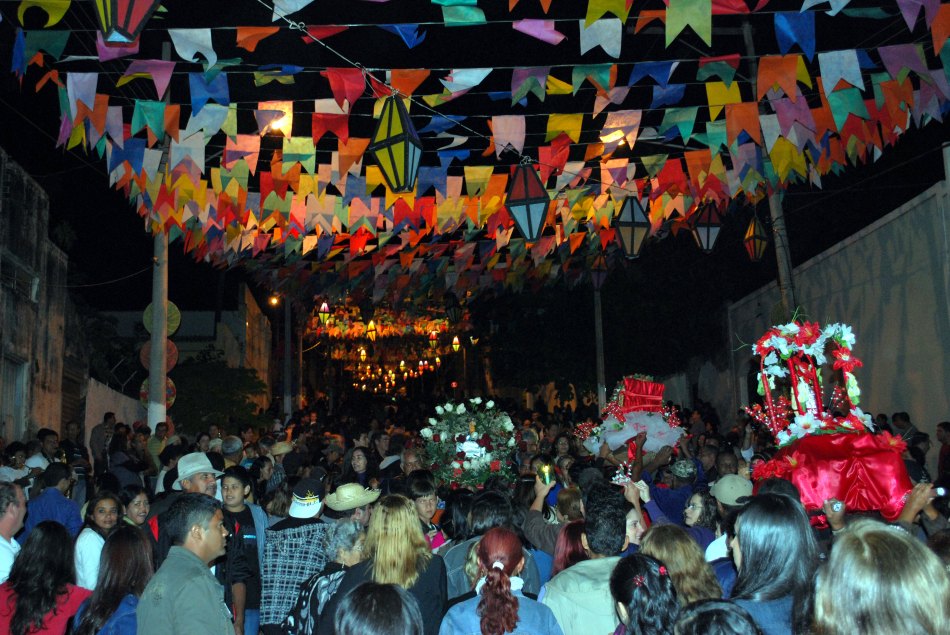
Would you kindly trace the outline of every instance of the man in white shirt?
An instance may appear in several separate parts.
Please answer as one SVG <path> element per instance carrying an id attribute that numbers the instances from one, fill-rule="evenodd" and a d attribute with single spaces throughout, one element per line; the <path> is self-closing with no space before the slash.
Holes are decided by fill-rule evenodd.
<path id="1" fill-rule="evenodd" d="M 20 544 L 12 538 L 23 527 L 23 523 L 26 513 L 26 503 L 22 488 L 14 483 L 0 482 L 0 525 L 0 583 L 5 582 L 8 578 L 15 559 L 20 549 Z"/>

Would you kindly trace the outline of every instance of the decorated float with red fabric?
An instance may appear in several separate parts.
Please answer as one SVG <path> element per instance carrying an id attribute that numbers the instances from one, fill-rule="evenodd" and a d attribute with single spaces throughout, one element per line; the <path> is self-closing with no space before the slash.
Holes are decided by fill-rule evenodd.
<path id="1" fill-rule="evenodd" d="M 641 432 L 647 432 L 647 438 L 643 446 L 646 452 L 654 452 L 665 446 L 674 446 L 685 431 L 680 427 L 678 413 L 664 406 L 663 397 L 665 386 L 648 376 L 634 375 L 624 377 L 615 390 L 601 417 L 600 424 L 589 423 L 579 425 L 575 434 L 583 443 L 585 448 L 595 455 L 605 441 L 612 452 Z"/>
<path id="2" fill-rule="evenodd" d="M 770 329 L 755 343 L 754 352 L 760 359 L 759 392 L 765 402 L 746 409 L 750 416 L 769 429 L 779 447 L 772 459 L 754 468 L 753 479 L 757 482 L 770 477 L 780 477 L 792 481 L 801 493 L 802 501 L 809 513 L 818 512 L 826 499 L 842 500 L 850 511 L 879 511 L 889 521 L 900 515 L 906 495 L 913 488 L 901 456 L 905 446 L 902 440 L 887 433 L 877 434 L 870 416 L 859 408 L 860 390 L 853 372 L 863 364 L 852 352 L 855 339 L 850 326 L 839 324 L 821 325 L 804 321 L 794 321 Z M 830 361 L 829 403 L 823 404 L 825 392 L 822 370 Z"/>

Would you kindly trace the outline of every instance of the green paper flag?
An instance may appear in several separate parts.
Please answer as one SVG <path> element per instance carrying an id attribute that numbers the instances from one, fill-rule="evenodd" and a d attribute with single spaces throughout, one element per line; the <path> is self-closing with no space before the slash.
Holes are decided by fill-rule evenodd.
<path id="1" fill-rule="evenodd" d="M 156 136 L 161 137 L 164 135 L 164 113 L 166 105 L 165 102 L 137 100 L 136 99 L 131 124 L 131 129 L 130 133 L 134 135 L 140 131 L 147 126 Z"/>
<path id="2" fill-rule="evenodd" d="M 711 46 L 712 17 L 712 0 L 670 0 L 666 15 L 666 46 L 668 47 L 687 25 L 708 45 Z"/>
<path id="3" fill-rule="evenodd" d="M 444 23 L 446 27 L 480 25 L 486 23 L 486 18 L 484 12 L 477 7 L 471 6 L 444 6 L 442 10 Z"/>
<path id="4" fill-rule="evenodd" d="M 641 159 L 643 163 L 644 167 L 651 178 L 655 177 L 661 170 L 665 164 L 669 155 L 663 154 L 661 155 L 653 155 L 643 156 Z"/>
<path id="5" fill-rule="evenodd" d="M 698 107 L 679 107 L 667 109 L 659 129 L 660 134 L 664 134 L 672 128 L 676 127 L 684 143 L 688 143 L 692 135 L 693 130 L 698 111 Z"/>
<path id="6" fill-rule="evenodd" d="M 864 119 L 869 119 L 870 116 L 868 112 L 860 90 L 856 88 L 848 88 L 831 92 L 827 97 L 837 129 L 842 130 L 849 115 L 853 114 Z"/>
<path id="7" fill-rule="evenodd" d="M 572 73 L 572 93 L 576 94 L 585 80 L 588 79 L 602 89 L 606 91 L 610 89 L 610 77 L 613 64 L 582 65 L 574 67 Z"/>

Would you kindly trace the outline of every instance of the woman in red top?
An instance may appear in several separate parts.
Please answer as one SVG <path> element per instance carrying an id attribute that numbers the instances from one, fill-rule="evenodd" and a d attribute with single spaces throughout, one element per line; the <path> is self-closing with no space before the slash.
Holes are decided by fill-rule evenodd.
<path id="1" fill-rule="evenodd" d="M 74 550 L 73 541 L 65 527 L 53 521 L 43 521 L 34 528 L 15 561 L 8 580 L 0 586 L 0 632 L 12 635 L 63 635 L 73 615 L 91 592 L 75 585 Z"/>

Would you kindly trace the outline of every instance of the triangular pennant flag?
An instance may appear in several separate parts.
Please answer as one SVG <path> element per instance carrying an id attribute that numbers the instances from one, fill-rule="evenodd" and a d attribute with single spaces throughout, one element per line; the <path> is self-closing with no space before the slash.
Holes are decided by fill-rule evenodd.
<path id="1" fill-rule="evenodd" d="M 712 0 L 669 0 L 668 8 L 666 14 L 666 46 L 668 47 L 687 25 L 709 46 L 713 45 L 711 40 L 712 32 Z"/>

